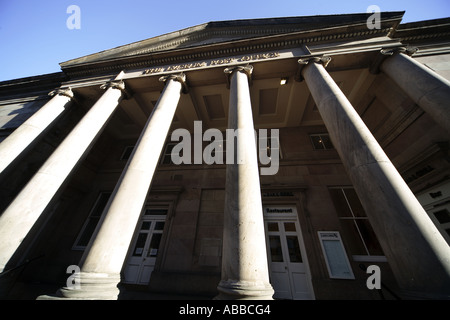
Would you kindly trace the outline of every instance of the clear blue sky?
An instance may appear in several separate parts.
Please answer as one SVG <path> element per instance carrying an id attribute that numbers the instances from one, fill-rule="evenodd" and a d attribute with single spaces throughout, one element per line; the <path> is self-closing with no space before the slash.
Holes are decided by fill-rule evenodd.
<path id="1" fill-rule="evenodd" d="M 58 63 L 93 53 L 211 21 L 260 18 L 355 13 L 366 12 L 369 5 L 377 5 L 383 11 L 406 11 L 403 22 L 408 22 L 439 18 L 450 17 L 450 0 L 402 0 L 398 1 L 372 0 L 368 1 L 362 0 L 341 1 L 301 0 L 182 0 L 65 0 L 0 0 L 0 81 L 61 71 Z M 65 23 L 71 15 L 66 9 L 71 5 L 76 5 L 81 9 L 80 29 L 69 29 Z"/>

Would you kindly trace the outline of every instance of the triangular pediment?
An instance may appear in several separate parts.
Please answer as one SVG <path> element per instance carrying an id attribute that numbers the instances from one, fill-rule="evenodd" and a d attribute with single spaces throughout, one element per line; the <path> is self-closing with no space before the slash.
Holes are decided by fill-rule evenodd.
<path id="1" fill-rule="evenodd" d="M 60 64 L 63 69 L 76 66 L 146 55 L 167 52 L 175 50 L 191 48 L 200 48 L 216 44 L 257 39 L 279 35 L 286 35 L 298 33 L 306 33 L 313 30 L 332 30 L 337 27 L 345 31 L 347 26 L 358 27 L 363 31 L 367 31 L 366 21 L 371 14 L 367 13 L 359 14 L 325 15 L 315 16 L 257 19 L 210 22 L 159 36 L 114 48 L 64 62 Z M 381 17 L 383 21 L 394 21 L 395 26 L 399 24 L 404 12 L 383 12 Z"/>

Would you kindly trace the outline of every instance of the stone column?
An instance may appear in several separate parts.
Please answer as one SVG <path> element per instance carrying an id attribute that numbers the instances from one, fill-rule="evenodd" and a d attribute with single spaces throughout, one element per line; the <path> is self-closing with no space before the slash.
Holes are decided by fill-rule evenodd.
<path id="1" fill-rule="evenodd" d="M 230 74 L 230 95 L 228 129 L 234 129 L 237 134 L 234 145 L 234 149 L 237 154 L 234 158 L 233 163 L 229 163 L 229 152 L 228 145 L 233 137 L 227 133 L 227 160 L 223 244 L 221 281 L 218 286 L 219 294 L 216 299 L 271 299 L 274 292 L 269 282 L 269 275 L 260 186 L 256 145 L 249 88 L 249 80 L 252 70 L 252 66 L 242 67 L 225 68 L 226 73 Z"/>
<path id="2" fill-rule="evenodd" d="M 100 134 L 121 100 L 125 89 L 124 82 L 120 80 L 122 72 L 116 79 L 103 86 L 107 90 L 57 148 L 17 196 L 0 217 L 0 273 L 6 265 L 36 222 L 60 189 L 63 184 L 79 162 L 86 156 Z"/>
<path id="3" fill-rule="evenodd" d="M 65 110 L 70 106 L 73 99 L 73 93 L 70 88 L 60 88 L 48 93 L 54 97 L 49 101 L 9 135 L 5 140 L 0 143 L 0 175 L 5 172 L 9 165 L 27 150 L 37 138 L 41 136 L 43 132 L 51 127 Z"/>
<path id="4" fill-rule="evenodd" d="M 165 87 L 143 130 L 131 157 L 124 170 L 107 205 L 103 214 L 104 219 L 99 223 L 99 227 L 87 248 L 80 262 L 81 270 L 80 276 L 81 290 L 75 290 L 65 287 L 58 291 L 58 295 L 70 299 L 117 299 L 119 292 L 117 286 L 120 281 L 120 273 L 123 265 L 146 199 L 149 188 L 155 171 L 182 92 L 186 87 L 184 74 L 163 77 L 159 79 L 166 82 Z"/>
<path id="5" fill-rule="evenodd" d="M 327 72 L 321 62 L 327 62 L 326 58 L 299 59 L 302 68 L 302 73 L 327 129 L 358 195 L 392 269 L 401 288 L 410 294 L 422 297 L 441 298 L 450 296 L 450 248 L 416 198 L 348 100 Z"/>
<path id="6" fill-rule="evenodd" d="M 380 69 L 405 91 L 408 96 L 428 114 L 432 117 L 432 119 L 450 134 L 450 81 L 441 76 L 432 70 L 409 56 L 408 54 L 415 52 L 404 48 L 398 48 L 396 49 L 387 49 L 380 51 L 386 58 L 381 62 Z"/>

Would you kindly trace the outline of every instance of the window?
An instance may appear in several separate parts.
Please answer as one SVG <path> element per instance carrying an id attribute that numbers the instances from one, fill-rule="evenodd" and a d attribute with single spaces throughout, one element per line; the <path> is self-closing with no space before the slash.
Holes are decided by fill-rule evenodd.
<path id="1" fill-rule="evenodd" d="M 417 197 L 419 201 L 424 208 L 435 225 L 446 241 L 450 246 L 450 182 L 446 182 L 446 183 L 436 186 L 418 195 Z"/>
<path id="2" fill-rule="evenodd" d="M 437 208 L 439 209 L 430 210 L 430 213 L 432 213 L 438 222 L 437 225 L 440 230 L 445 237 L 448 242 L 448 238 L 450 235 L 450 211 L 447 209 L 450 208 L 449 204 L 446 204 L 446 208 Z"/>
<path id="3" fill-rule="evenodd" d="M 78 237 L 73 248 L 73 249 L 77 250 L 81 250 L 85 249 L 89 242 L 95 230 L 108 201 L 111 194 L 111 192 L 102 192 L 98 197 Z"/>
<path id="4" fill-rule="evenodd" d="M 261 159 L 265 156 L 271 161 L 272 157 L 278 157 L 278 160 L 283 159 L 281 151 L 280 142 L 278 134 L 273 136 L 272 137 L 273 133 L 269 129 L 265 137 L 258 132 L 257 139 L 258 154 L 260 162 L 263 166 L 265 165 L 269 166 L 271 164 L 262 163 Z"/>
<path id="5" fill-rule="evenodd" d="M 124 150 L 120 158 L 120 160 L 128 160 L 130 157 L 134 149 L 134 146 L 126 146 L 124 149 Z"/>
<path id="6" fill-rule="evenodd" d="M 442 203 L 434 204 L 432 208 L 428 208 L 427 212 L 439 231 L 450 246 L 450 202 L 447 201 Z"/>
<path id="7" fill-rule="evenodd" d="M 350 187 L 341 187 L 337 188 L 331 188 L 329 189 L 331 197 L 337 211 L 341 225 L 343 238 L 352 256 L 355 261 L 386 261 L 382 250 L 358 197 L 354 189 Z"/>
<path id="8" fill-rule="evenodd" d="M 329 136 L 329 134 L 325 133 L 322 133 L 318 134 L 311 134 L 310 137 L 314 150 L 327 150 L 334 149 L 334 147 Z"/>
<path id="9" fill-rule="evenodd" d="M 166 144 L 164 151 L 161 157 L 161 164 L 173 164 L 171 157 L 172 149 L 175 148 L 173 147 L 179 143 L 177 142 L 170 142 Z M 182 156 L 182 154 L 179 155 Z"/>

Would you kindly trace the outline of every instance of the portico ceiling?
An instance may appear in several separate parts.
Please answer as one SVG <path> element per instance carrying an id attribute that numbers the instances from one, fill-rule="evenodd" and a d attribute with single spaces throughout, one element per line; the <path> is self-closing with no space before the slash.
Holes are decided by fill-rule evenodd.
<path id="1" fill-rule="evenodd" d="M 289 61 L 278 62 L 280 73 L 264 75 L 262 64 L 254 64 L 254 77 L 251 82 L 250 90 L 255 128 L 275 128 L 318 125 L 323 124 L 314 102 L 304 81 L 300 82 L 295 80 L 296 62 Z M 224 68 L 206 71 L 185 72 L 189 82 L 189 92 L 181 96 L 171 129 L 182 128 L 193 130 L 194 121 L 202 121 L 203 129 L 214 128 L 224 131 L 227 127 L 228 117 L 229 91 L 226 76 L 223 72 Z M 163 89 L 163 83 L 158 81 L 158 77 L 147 77 L 126 80 L 127 87 L 134 93 L 131 98 L 123 100 L 110 128 L 113 134 L 125 139 L 138 136 L 152 111 Z M 365 69 L 353 69 L 331 72 L 332 76 L 346 95 L 354 102 L 361 100 L 365 93 L 361 88 L 366 88 L 373 80 L 375 76 L 371 74 Z M 92 96 L 92 100 L 101 95 L 101 91 L 93 88 L 77 88 L 78 94 L 86 96 Z M 287 83 L 283 85 L 279 84 L 282 78 L 287 78 Z M 291 70 L 283 70 L 284 65 L 292 66 Z"/>

